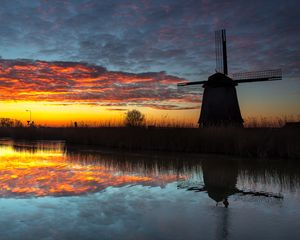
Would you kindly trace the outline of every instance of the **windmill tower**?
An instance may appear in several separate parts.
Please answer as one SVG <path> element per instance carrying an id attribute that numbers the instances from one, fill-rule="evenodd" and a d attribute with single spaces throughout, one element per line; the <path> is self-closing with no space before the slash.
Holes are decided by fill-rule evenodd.
<path id="1" fill-rule="evenodd" d="M 216 73 L 208 77 L 208 80 L 202 81 L 189 82 L 179 83 L 178 86 L 197 85 L 201 84 L 204 89 L 201 111 L 199 121 L 199 127 L 222 126 L 230 126 L 243 127 L 243 121 L 240 110 L 235 86 L 241 83 L 277 80 L 281 80 L 282 76 L 281 69 L 270 70 L 250 72 L 239 73 L 228 76 L 227 54 L 226 43 L 226 33 L 225 29 L 215 31 L 216 66 Z"/>

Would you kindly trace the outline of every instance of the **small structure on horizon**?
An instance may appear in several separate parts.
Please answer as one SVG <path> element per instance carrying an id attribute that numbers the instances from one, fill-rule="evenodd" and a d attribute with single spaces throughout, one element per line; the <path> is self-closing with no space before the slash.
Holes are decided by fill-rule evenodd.
<path id="1" fill-rule="evenodd" d="M 283 125 L 284 128 L 295 129 L 300 129 L 300 122 L 286 122 L 284 126 Z"/>
<path id="2" fill-rule="evenodd" d="M 215 32 L 216 62 L 216 73 L 210 76 L 207 80 L 203 81 L 187 82 L 179 83 L 178 86 L 197 85 L 201 84 L 204 89 L 201 111 L 199 121 L 199 127 L 222 126 L 228 126 L 243 127 L 243 121 L 240 110 L 235 86 L 236 86 L 240 83 L 254 82 L 276 80 L 282 80 L 282 74 L 281 69 L 270 70 L 240 73 L 234 74 L 229 78 L 228 73 L 226 39 L 226 33 L 224 29 Z"/>

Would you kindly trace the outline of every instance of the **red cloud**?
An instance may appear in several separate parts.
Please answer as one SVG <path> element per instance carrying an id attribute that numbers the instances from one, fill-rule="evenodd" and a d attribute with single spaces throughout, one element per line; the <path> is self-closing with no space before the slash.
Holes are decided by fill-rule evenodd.
<path id="1" fill-rule="evenodd" d="M 23 60 L 6 60 L 0 59 L 0 101 L 14 100 L 18 101 L 22 100 L 35 101 L 62 102 L 62 104 L 70 102 L 74 103 L 89 104 L 93 104 L 107 106 L 120 106 L 130 104 L 142 106 L 147 106 L 159 109 L 186 109 L 197 108 L 200 101 L 200 97 L 193 93 L 184 93 L 177 91 L 176 83 L 187 80 L 174 76 L 168 75 L 164 72 L 150 72 L 134 74 L 125 72 L 109 71 L 102 67 L 78 62 L 54 62 Z"/>

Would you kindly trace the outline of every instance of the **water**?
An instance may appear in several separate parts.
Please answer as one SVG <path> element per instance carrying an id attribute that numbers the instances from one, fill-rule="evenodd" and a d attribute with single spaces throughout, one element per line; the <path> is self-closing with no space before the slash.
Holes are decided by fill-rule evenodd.
<path id="1" fill-rule="evenodd" d="M 235 161 L 227 157 L 167 154 L 110 152 L 86 148 L 66 148 L 63 142 L 53 141 L 26 142 L 7 140 L 0 140 L 0 239 L 207 239 L 300 239 L 300 169 L 298 165 L 272 161 L 267 164 Z"/>

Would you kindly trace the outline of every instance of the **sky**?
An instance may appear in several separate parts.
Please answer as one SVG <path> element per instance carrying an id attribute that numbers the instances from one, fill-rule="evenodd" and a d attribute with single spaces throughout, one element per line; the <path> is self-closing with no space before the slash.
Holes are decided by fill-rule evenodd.
<path id="1" fill-rule="evenodd" d="M 237 87 L 238 97 L 243 117 L 267 117 L 300 116 L 300 45 L 300 18 L 298 1 L 255 1 L 163 0 L 141 0 L 137 1 L 115 0 L 103 1 L 91 0 L 1 0 L 0 21 L 0 116 L 18 119 L 24 122 L 29 119 L 29 109 L 36 123 L 50 125 L 66 125 L 74 121 L 85 122 L 120 121 L 128 110 L 137 109 L 144 113 L 148 119 L 163 121 L 183 121 L 196 123 L 199 116 L 203 91 L 202 87 L 179 89 L 175 86 L 178 82 L 187 81 L 205 80 L 216 71 L 215 57 L 214 30 L 225 28 L 227 32 L 227 45 L 229 74 L 239 72 L 281 68 L 283 73 L 283 81 L 276 81 L 241 84 Z"/>

